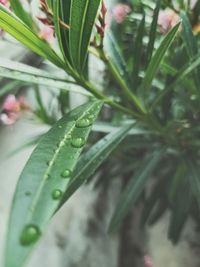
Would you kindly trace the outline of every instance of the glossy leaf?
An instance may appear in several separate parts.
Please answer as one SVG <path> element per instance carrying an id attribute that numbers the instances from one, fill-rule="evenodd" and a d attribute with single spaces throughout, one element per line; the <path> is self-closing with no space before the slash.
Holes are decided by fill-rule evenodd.
<path id="1" fill-rule="evenodd" d="M 3 77 L 12 79 L 20 81 L 31 84 L 43 85 L 55 89 L 62 89 L 67 91 L 71 91 L 77 93 L 79 93 L 85 95 L 92 95 L 83 89 L 78 86 L 70 86 L 71 83 L 74 84 L 74 82 L 69 80 L 63 80 L 59 78 L 53 77 L 49 78 L 50 75 L 47 76 L 49 77 L 44 77 L 46 73 L 42 72 L 41 73 L 43 76 L 40 75 L 38 76 L 34 74 L 33 75 L 28 73 L 22 72 L 15 70 L 10 69 L 8 68 L 4 68 L 0 67 L 0 76 Z"/>
<path id="2" fill-rule="evenodd" d="M 115 38 L 115 37 L 110 29 L 107 29 L 105 34 L 104 47 L 105 52 L 109 62 L 107 63 L 113 65 L 113 69 L 114 67 L 118 73 L 124 81 L 126 83 L 126 87 L 130 85 L 130 79 L 127 67 L 126 68 L 126 63 L 116 39 Z"/>
<path id="3" fill-rule="evenodd" d="M 158 19 L 158 17 L 160 9 L 160 0 L 157 0 L 157 4 L 153 14 L 153 17 L 150 30 L 149 39 L 147 50 L 147 62 L 150 62 L 151 58 L 153 53 L 155 40 L 156 38 L 156 34 Z"/>
<path id="4" fill-rule="evenodd" d="M 180 23 L 178 23 L 167 35 L 163 40 L 153 56 L 149 64 L 144 78 L 141 86 L 141 90 L 143 91 L 146 96 L 147 94 L 147 92 L 150 88 L 153 80 L 165 55 L 169 47 L 176 36 L 180 26 Z"/>
<path id="5" fill-rule="evenodd" d="M 55 30 L 59 45 L 60 49 L 61 50 L 66 63 L 69 66 L 71 62 L 71 60 L 69 52 L 69 28 L 67 28 L 69 25 L 70 12 L 71 0 L 65 1 L 67 0 L 55 0 L 54 5 L 54 16 Z M 64 23 L 67 26 L 62 25 L 60 22 Z"/>
<path id="6" fill-rule="evenodd" d="M 73 174 L 71 182 L 70 182 L 65 194 L 62 202 L 65 202 L 75 191 L 93 175 L 98 168 L 108 157 L 113 151 L 125 138 L 130 130 L 133 126 L 133 124 L 129 124 L 123 126 L 116 131 L 112 132 L 99 141 L 93 146 L 81 157 Z"/>
<path id="7" fill-rule="evenodd" d="M 18 0 L 10 0 L 10 4 L 12 9 L 17 16 L 30 28 L 33 29 L 34 25 L 34 23 L 32 19 L 30 14 L 26 11 L 24 9 L 20 1 Z"/>
<path id="8" fill-rule="evenodd" d="M 141 60 L 143 45 L 143 41 L 145 26 L 145 14 L 144 14 L 142 19 L 139 25 L 135 42 L 134 49 L 134 56 L 133 73 L 133 83 L 135 88 L 137 88 L 139 81 L 138 82 L 140 68 Z"/>
<path id="9" fill-rule="evenodd" d="M 18 183 L 13 201 L 9 223 L 6 250 L 5 267 L 22 267 L 27 258 L 40 236 L 46 228 L 48 222 L 57 208 L 70 180 L 71 174 L 73 171 L 91 130 L 91 126 L 95 120 L 102 106 L 102 102 L 98 101 L 94 101 L 85 104 L 73 110 L 59 121 L 55 125 L 41 140 L 28 161 L 21 175 Z M 90 123 L 82 127 L 78 126 L 88 121 Z"/>
<path id="10" fill-rule="evenodd" d="M 59 67 L 63 67 L 63 63 L 62 61 L 56 54 L 49 45 L 49 44 L 42 40 L 23 23 L 18 18 L 2 5 L 0 3 L 0 28 L 7 32 L 24 45 L 26 46 L 34 52 L 44 58 L 47 59 L 57 66 Z"/>
<path id="11" fill-rule="evenodd" d="M 154 154 L 150 156 L 145 160 L 144 161 L 139 171 L 131 178 L 126 187 L 120 199 L 119 203 L 116 208 L 115 212 L 113 216 L 108 230 L 112 232 L 117 230 L 121 223 L 121 222 L 125 217 L 129 211 L 131 207 L 133 207 L 136 201 L 137 201 L 141 194 L 144 189 L 146 182 L 149 178 L 157 166 L 157 165 L 161 160 L 163 155 L 163 151 L 160 152 L 156 151 L 158 152 L 154 152 Z"/>
<path id="12" fill-rule="evenodd" d="M 181 14 L 183 29 L 182 34 L 185 45 L 190 59 L 191 59 L 198 54 L 198 44 L 193 33 L 192 29 L 191 24 L 187 15 L 184 11 L 181 11 L 180 16 Z M 194 73 L 194 77 L 196 84 L 198 90 L 199 90 L 200 84 L 200 76 L 199 78 L 200 73 L 200 69 L 199 67 L 195 69 L 193 73 Z"/>
<path id="13" fill-rule="evenodd" d="M 79 71 L 83 70 L 86 61 L 88 49 L 92 31 L 98 11 L 101 0 L 71 0 L 70 19 L 69 41 L 69 45 L 70 53 L 74 67 Z"/>

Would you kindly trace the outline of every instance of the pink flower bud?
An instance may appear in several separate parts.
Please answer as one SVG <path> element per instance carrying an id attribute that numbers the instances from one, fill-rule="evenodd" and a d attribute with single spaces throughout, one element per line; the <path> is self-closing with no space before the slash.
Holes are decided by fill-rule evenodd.
<path id="1" fill-rule="evenodd" d="M 19 104 L 17 99 L 16 99 L 15 95 L 10 95 L 12 94 L 8 95 L 4 101 L 2 108 L 7 112 L 19 112 L 20 110 L 20 104 Z"/>
<path id="2" fill-rule="evenodd" d="M 145 267 L 153 267 L 153 262 L 152 258 L 148 255 L 145 255 L 144 258 L 144 263 Z"/>
<path id="3" fill-rule="evenodd" d="M 52 43 L 54 40 L 54 31 L 53 27 L 45 25 L 43 26 L 42 27 L 39 34 L 40 38 L 44 39 L 45 40 L 50 43 Z"/>
<path id="4" fill-rule="evenodd" d="M 123 4 L 118 4 L 113 8 L 112 13 L 114 17 L 114 18 L 118 24 L 124 23 L 122 22 L 124 21 L 126 16 L 127 16 L 127 14 L 131 12 L 131 9 L 129 5 Z"/>
<path id="5" fill-rule="evenodd" d="M 168 9 L 162 10 L 159 12 L 158 23 L 158 24 L 162 33 L 165 34 L 172 28 L 180 21 L 180 19 L 179 15 L 172 10 L 167 8 Z"/>

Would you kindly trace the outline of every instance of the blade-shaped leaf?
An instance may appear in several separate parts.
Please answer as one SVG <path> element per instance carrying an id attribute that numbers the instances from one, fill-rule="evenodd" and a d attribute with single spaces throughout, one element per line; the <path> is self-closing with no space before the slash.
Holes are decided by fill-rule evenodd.
<path id="1" fill-rule="evenodd" d="M 162 158 L 163 154 L 163 151 L 155 151 L 154 154 L 147 158 L 142 165 L 140 170 L 131 178 L 126 187 L 121 197 L 111 221 L 109 228 L 109 231 L 113 232 L 114 231 L 119 227 L 121 222 L 125 217 L 130 209 L 135 203 L 138 199 L 144 188 L 147 180 L 157 166 L 157 165 Z"/>
<path id="2" fill-rule="evenodd" d="M 20 81 L 12 81 L 1 87 L 0 88 L 0 98 L 8 94 L 12 91 L 16 91 L 25 84 Z"/>
<path id="3" fill-rule="evenodd" d="M 177 191 L 175 199 L 173 205 L 172 211 L 170 224 L 168 232 L 168 238 L 175 244 L 178 242 L 186 220 L 190 206 L 191 202 L 191 191 L 189 186 L 188 179 L 185 179 L 185 177 L 181 177 L 183 178 L 181 182 L 179 184 L 179 190 Z"/>
<path id="4" fill-rule="evenodd" d="M 130 79 L 127 67 L 126 68 L 126 63 L 116 39 L 115 38 L 114 34 L 112 33 L 111 29 L 107 29 L 105 34 L 104 45 L 104 49 L 109 62 L 112 63 L 117 70 L 120 75 L 127 85 L 128 87 L 130 84 Z"/>
<path id="5" fill-rule="evenodd" d="M 139 25 L 135 42 L 134 49 L 134 56 L 133 73 L 133 79 L 134 87 L 137 88 L 138 84 L 139 80 L 138 82 L 140 68 L 141 60 L 143 45 L 143 41 L 145 26 L 145 12 L 143 16 L 143 17 Z"/>
<path id="6" fill-rule="evenodd" d="M 83 89 L 77 86 L 70 86 L 68 85 L 74 82 L 68 80 L 64 81 L 55 79 L 53 77 L 51 78 L 47 78 L 39 76 L 28 74 L 16 70 L 12 70 L 5 68 L 1 68 L 0 66 L 0 76 L 16 80 L 24 82 L 29 84 L 33 84 L 42 85 L 53 88 L 55 91 L 56 87 L 58 89 L 62 89 L 67 91 L 71 91 L 77 93 L 79 93 L 85 95 L 91 95 L 90 93 Z"/>
<path id="7" fill-rule="evenodd" d="M 176 36 L 180 26 L 180 23 L 178 23 L 167 35 L 161 43 L 159 47 L 153 56 L 148 66 L 145 76 L 141 85 L 141 90 L 146 96 L 147 92 L 151 86 L 153 78 L 154 78 L 159 68 L 161 62 L 166 53 L 166 52 L 174 39 Z"/>
<path id="8" fill-rule="evenodd" d="M 79 167 L 75 169 L 75 170 L 73 174 L 72 179 L 65 193 L 64 197 L 62 201 L 63 203 L 84 183 L 90 178 L 98 168 L 108 157 L 117 146 L 124 140 L 131 128 L 132 128 L 133 124 L 129 124 L 123 126 L 116 131 L 113 132 L 107 135 L 93 146 L 91 147 L 89 151 L 84 154 L 80 159 L 77 165 Z"/>
<path id="9" fill-rule="evenodd" d="M 102 106 L 102 102 L 98 101 L 92 101 L 81 106 L 75 109 L 56 123 L 56 124 L 42 139 L 32 154 L 21 175 L 18 183 L 13 201 L 9 223 L 6 250 L 5 267 L 22 267 L 24 263 L 47 224 L 57 208 L 69 181 L 72 173 L 78 160 L 80 154 L 91 130 L 91 126 L 95 120 Z"/>
<path id="10" fill-rule="evenodd" d="M 7 32 L 24 45 L 26 46 L 34 52 L 44 58 L 47 59 L 57 66 L 62 68 L 64 63 L 62 61 L 56 54 L 49 45 L 49 44 L 44 41 L 41 39 L 34 33 L 20 20 L 18 18 L 2 5 L 0 3 L 0 28 Z"/>
<path id="11" fill-rule="evenodd" d="M 69 53 L 69 28 L 65 28 L 69 26 L 70 11 L 71 1 L 71 0 L 65 1 L 67 0 L 56 0 L 54 4 L 54 14 L 55 30 L 59 45 L 60 49 L 61 50 L 67 64 L 68 66 L 70 62 L 71 64 L 71 59 Z M 62 21 L 65 25 L 67 26 L 65 26 L 60 23 Z"/>
<path id="12" fill-rule="evenodd" d="M 11 7 L 14 12 L 30 29 L 33 29 L 33 26 L 35 26 L 33 21 L 29 13 L 25 11 L 20 1 L 18 0 L 10 0 Z"/>
<path id="13" fill-rule="evenodd" d="M 188 17 L 187 18 L 187 14 L 183 11 L 181 11 L 180 16 L 181 14 L 183 28 L 182 35 L 190 60 L 191 59 L 198 54 L 198 44 L 192 31 L 192 27 Z M 200 73 L 200 69 L 199 67 L 195 69 L 197 70 L 192 71 L 194 72 L 194 78 L 196 85 L 196 86 L 199 91 L 200 85 L 200 79 L 199 75 Z"/>
<path id="14" fill-rule="evenodd" d="M 153 14 L 153 19 L 151 25 L 149 37 L 149 40 L 147 50 L 147 62 L 151 62 L 150 61 L 153 53 L 155 40 L 156 38 L 156 34 L 158 18 L 160 7 L 160 0 L 157 0 L 157 4 Z"/>
<path id="15" fill-rule="evenodd" d="M 81 70 L 83 69 L 86 60 L 88 47 L 89 45 L 90 40 L 92 31 L 94 24 L 98 11 L 101 0 L 71 0 L 70 21 L 69 40 L 70 56 L 71 54 L 73 64 L 76 69 Z"/>

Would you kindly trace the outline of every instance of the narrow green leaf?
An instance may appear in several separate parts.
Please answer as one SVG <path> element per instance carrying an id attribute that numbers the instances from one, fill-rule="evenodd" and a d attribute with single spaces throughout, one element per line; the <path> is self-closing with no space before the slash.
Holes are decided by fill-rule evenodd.
<path id="1" fill-rule="evenodd" d="M 163 196 L 163 186 L 164 188 L 166 184 L 163 180 L 159 183 L 158 183 L 152 191 L 150 197 L 145 201 L 140 223 L 142 228 L 144 227 L 148 220 L 150 216 L 153 211 L 155 206 L 158 205 L 159 202 L 161 197 Z"/>
<path id="2" fill-rule="evenodd" d="M 147 62 L 150 62 L 151 58 L 153 53 L 154 47 L 156 36 L 157 25 L 159 12 L 160 8 L 160 0 L 157 0 L 157 4 L 153 14 L 153 19 L 151 25 L 149 37 L 149 40 L 147 48 Z"/>
<path id="3" fill-rule="evenodd" d="M 175 38 L 179 29 L 180 25 L 180 23 L 178 23 L 167 35 L 161 43 L 161 44 L 153 56 L 148 67 L 143 81 L 141 87 L 142 92 L 146 95 L 151 86 L 153 80 L 165 55 L 168 49 L 172 42 Z"/>
<path id="4" fill-rule="evenodd" d="M 155 151 L 153 155 L 151 154 L 143 163 L 139 171 L 131 178 L 126 187 L 121 197 L 113 216 L 109 227 L 109 231 L 112 232 L 117 230 L 120 225 L 122 220 L 124 219 L 131 207 L 133 207 L 135 203 L 138 199 L 144 189 L 146 182 L 157 166 L 157 165 L 162 158 L 163 154 L 163 151 Z"/>
<path id="5" fill-rule="evenodd" d="M 10 92 L 18 90 L 18 89 L 24 85 L 25 84 L 20 81 L 13 81 L 8 83 L 2 87 L 0 87 L 0 98 L 10 93 Z"/>
<path id="6" fill-rule="evenodd" d="M 198 166 L 195 162 L 195 161 L 188 160 L 188 162 L 187 163 L 190 176 L 190 185 L 193 193 L 196 199 L 199 208 L 200 210 L 200 187 L 199 170 Z"/>
<path id="7" fill-rule="evenodd" d="M 190 60 L 191 59 L 198 54 L 198 45 L 197 40 L 196 40 L 194 35 L 193 34 L 191 24 L 187 15 L 184 11 L 181 11 L 180 16 L 181 14 L 183 28 L 182 35 Z M 196 86 L 199 91 L 200 85 L 200 76 L 199 78 L 200 72 L 200 68 L 196 68 L 198 69 L 194 70 L 194 78 L 196 85 Z"/>
<path id="8" fill-rule="evenodd" d="M 120 49 L 119 45 L 112 32 L 111 29 L 107 29 L 106 32 L 104 42 L 104 49 L 109 62 L 111 61 L 113 65 L 114 65 L 121 77 L 125 82 L 128 87 L 130 84 L 130 76 L 127 69 L 125 60 Z"/>
<path id="9" fill-rule="evenodd" d="M 80 71 L 83 70 L 86 61 L 89 43 L 90 41 L 92 31 L 98 11 L 101 0 L 71 0 L 70 23 L 69 37 L 69 41 L 70 55 L 71 55 L 73 64 L 76 69 Z"/>
<path id="10" fill-rule="evenodd" d="M 65 27 L 60 24 L 61 21 L 65 23 L 68 27 L 69 25 L 69 21 L 70 9 L 71 1 L 59 0 L 55 0 L 54 5 L 54 18 L 55 30 L 58 41 L 59 46 L 66 63 L 69 68 L 70 68 L 71 58 L 70 60 L 69 49 L 69 29 L 63 28 Z"/>
<path id="11" fill-rule="evenodd" d="M 48 222 L 56 210 L 70 180 L 71 175 L 76 165 L 81 152 L 87 140 L 89 134 L 91 130 L 91 126 L 95 120 L 102 106 L 102 102 L 98 101 L 94 101 L 85 104 L 73 110 L 59 121 L 55 125 L 41 140 L 28 161 L 21 175 L 18 183 L 13 201 L 9 222 L 5 258 L 5 267 L 22 267 L 37 241 L 46 228 Z M 84 124 L 84 122 L 90 122 Z"/>
<path id="12" fill-rule="evenodd" d="M 175 199 L 173 204 L 171 217 L 170 224 L 168 232 L 168 237 L 175 245 L 179 241 L 180 237 L 182 231 L 187 218 L 187 217 L 191 202 L 191 193 L 190 188 L 188 183 L 188 179 L 185 179 L 185 177 L 181 177 L 183 178 L 179 184 L 179 190 L 177 191 Z"/>
<path id="13" fill-rule="evenodd" d="M 108 157 L 113 151 L 125 138 L 130 130 L 133 126 L 133 124 L 129 124 L 123 126 L 116 131 L 112 132 L 99 141 L 93 146 L 90 149 L 90 150 L 83 155 L 78 162 L 77 167 L 74 172 L 72 178 L 72 179 L 65 193 L 62 203 L 66 202 L 73 193 L 84 183 L 93 175 L 98 168 Z"/>
<path id="14" fill-rule="evenodd" d="M 183 82 L 185 78 L 195 70 L 200 66 L 200 55 L 198 54 L 181 68 L 181 69 L 174 74 L 174 78 L 170 84 L 168 84 L 167 88 L 166 88 L 159 93 L 153 103 L 151 107 L 151 110 L 154 110 L 157 105 L 162 101 L 167 94 L 175 88 L 178 83 Z"/>
<path id="15" fill-rule="evenodd" d="M 11 70 L 7 68 L 4 68 L 0 67 L 0 76 L 20 81 L 31 84 L 43 85 L 55 89 L 62 89 L 67 91 L 71 91 L 77 93 L 79 93 L 85 95 L 92 95 L 85 90 L 77 86 L 70 86 L 71 82 L 73 84 L 74 82 L 69 80 L 61 81 L 56 78 L 54 80 L 54 77 L 50 78 L 33 75 L 26 73 L 21 72 L 16 70 Z"/>
<path id="16" fill-rule="evenodd" d="M 134 56 L 133 73 L 133 83 L 135 88 L 137 88 L 139 81 L 138 82 L 140 68 L 142 52 L 143 48 L 143 41 L 145 25 L 145 12 L 143 16 L 143 17 L 139 25 L 135 42 L 134 49 Z"/>
<path id="17" fill-rule="evenodd" d="M 34 22 L 31 17 L 29 13 L 25 11 L 20 1 L 18 0 L 10 0 L 11 7 L 14 12 L 30 29 L 33 29 L 35 25 L 34 26 Z"/>
<path id="18" fill-rule="evenodd" d="M 26 46 L 34 52 L 44 58 L 47 59 L 57 66 L 62 68 L 64 63 L 62 61 L 47 43 L 41 39 L 34 33 L 20 20 L 12 13 L 2 5 L 0 3 L 0 28 L 7 32 L 24 45 Z"/>

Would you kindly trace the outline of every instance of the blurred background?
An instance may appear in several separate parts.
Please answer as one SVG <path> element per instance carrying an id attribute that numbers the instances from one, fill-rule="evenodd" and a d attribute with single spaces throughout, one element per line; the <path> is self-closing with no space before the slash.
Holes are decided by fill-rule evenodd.
<path id="1" fill-rule="evenodd" d="M 114 235 L 108 235 L 106 229 L 120 192 L 120 182 L 114 179 L 106 189 L 96 187 L 92 184 L 82 187 L 56 215 L 50 224 L 48 229 L 27 266 L 32 267 L 76 267 L 80 266 L 85 267 L 141 267 L 145 266 L 150 267 L 198 267 L 200 263 L 199 257 L 200 252 L 192 246 L 198 238 L 193 231 L 193 221 L 188 221 L 184 229 L 181 240 L 177 246 L 173 246 L 171 242 L 167 240 L 167 229 L 169 218 L 167 212 L 156 225 L 141 232 L 139 228 L 137 219 L 140 212 L 140 207 L 137 207 L 130 216 L 124 223 L 120 232 Z M 32 109 L 42 112 L 38 107 L 38 96 L 36 97 L 31 90 L 27 90 L 22 87 L 21 93 L 26 96 L 23 104 L 27 110 L 15 123 L 0 123 L 0 186 L 1 190 L 0 199 L 0 266 L 3 266 L 3 247 L 5 239 L 6 227 L 7 220 L 12 198 L 18 177 L 34 146 L 28 146 L 22 150 L 18 148 L 31 141 L 34 144 L 34 141 L 48 129 L 48 126 L 44 126 L 38 118 L 38 122 L 28 108 L 30 104 Z M 40 58 L 32 54 L 7 35 L 0 42 L 0 60 L 6 59 L 12 59 L 29 64 L 33 66 L 39 66 L 43 63 L 43 67 L 49 71 L 55 71 L 52 67 L 41 62 Z M 104 66 L 94 58 L 89 61 L 92 67 L 91 78 L 100 81 L 103 79 Z M 53 93 L 46 90 L 45 86 L 41 86 L 40 91 L 47 107 L 52 97 Z M 84 98 L 78 97 L 72 93 L 69 100 L 72 107 L 84 101 Z M 33 0 L 31 4 L 33 12 L 37 13 L 39 4 L 38 1 Z M 117 1 L 106 0 L 106 4 L 110 11 L 117 3 Z M 5 78 L 0 80 L 0 87 L 4 88 L 8 81 Z M 12 86 L 18 87 L 21 85 L 12 83 Z M 128 4 L 128 1 L 120 1 L 120 3 Z M 3 122 L 8 118 L 2 118 Z"/>

